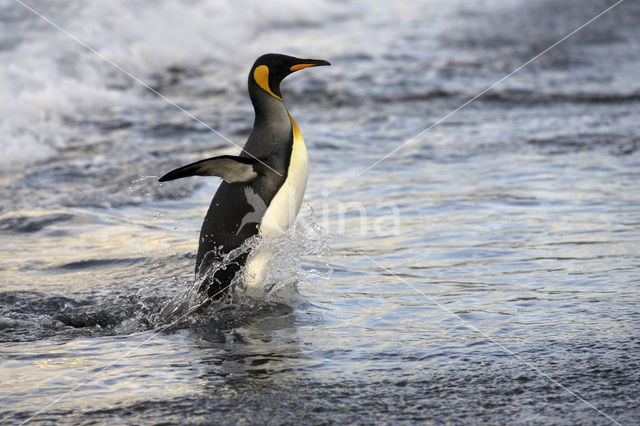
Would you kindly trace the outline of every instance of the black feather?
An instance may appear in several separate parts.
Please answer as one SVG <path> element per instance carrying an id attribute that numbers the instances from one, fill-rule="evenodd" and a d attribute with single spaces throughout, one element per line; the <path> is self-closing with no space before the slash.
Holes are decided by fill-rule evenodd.
<path id="1" fill-rule="evenodd" d="M 224 155 L 202 160 L 180 167 L 171 171 L 160 177 L 159 181 L 162 182 L 193 176 L 218 176 L 228 182 L 248 182 L 256 178 L 258 174 L 256 168 L 257 160 L 253 159 L 228 155 Z"/>

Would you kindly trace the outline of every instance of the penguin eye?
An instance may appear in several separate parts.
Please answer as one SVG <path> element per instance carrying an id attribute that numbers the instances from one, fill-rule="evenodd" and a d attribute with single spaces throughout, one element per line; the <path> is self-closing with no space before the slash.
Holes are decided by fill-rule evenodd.
<path id="1" fill-rule="evenodd" d="M 253 77 L 255 81 L 261 88 L 274 97 L 282 101 L 282 98 L 273 93 L 269 85 L 269 68 L 265 65 L 260 65 L 254 70 Z"/>

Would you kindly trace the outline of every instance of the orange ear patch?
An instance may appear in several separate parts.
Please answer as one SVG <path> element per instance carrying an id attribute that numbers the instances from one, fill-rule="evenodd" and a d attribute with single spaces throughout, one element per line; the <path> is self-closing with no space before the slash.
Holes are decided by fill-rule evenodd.
<path id="1" fill-rule="evenodd" d="M 265 65 L 259 65 L 254 71 L 253 76 L 255 81 L 261 88 L 274 97 L 282 101 L 282 98 L 273 93 L 269 85 L 269 68 Z"/>
<path id="2" fill-rule="evenodd" d="M 317 64 L 298 64 L 290 67 L 290 71 L 293 72 L 302 69 L 315 66 Z"/>

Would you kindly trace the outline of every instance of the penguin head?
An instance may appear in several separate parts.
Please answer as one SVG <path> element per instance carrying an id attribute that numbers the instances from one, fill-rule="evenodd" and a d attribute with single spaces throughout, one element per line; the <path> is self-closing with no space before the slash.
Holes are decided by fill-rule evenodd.
<path id="1" fill-rule="evenodd" d="M 280 84 L 285 77 L 294 72 L 309 67 L 331 65 L 327 60 L 308 59 L 302 59 L 281 54 L 270 53 L 261 56 L 255 61 L 249 74 L 249 91 L 262 90 L 266 92 L 277 99 L 282 100 L 280 89 Z"/>

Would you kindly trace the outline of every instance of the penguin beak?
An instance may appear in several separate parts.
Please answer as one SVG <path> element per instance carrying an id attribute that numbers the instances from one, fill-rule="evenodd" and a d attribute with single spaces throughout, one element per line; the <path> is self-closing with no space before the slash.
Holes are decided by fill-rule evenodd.
<path id="1" fill-rule="evenodd" d="M 294 72 L 305 68 L 319 66 L 327 66 L 331 65 L 328 61 L 324 60 L 306 59 L 301 59 L 300 62 L 290 67 L 290 72 Z"/>

